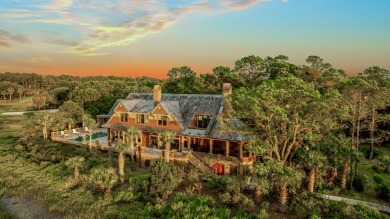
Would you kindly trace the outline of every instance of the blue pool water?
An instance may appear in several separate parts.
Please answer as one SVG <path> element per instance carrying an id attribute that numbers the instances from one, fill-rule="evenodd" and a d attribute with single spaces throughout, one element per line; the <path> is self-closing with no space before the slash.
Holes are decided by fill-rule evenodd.
<path id="1" fill-rule="evenodd" d="M 107 133 L 101 132 L 96 133 L 92 134 L 92 139 L 100 138 L 103 137 L 107 136 Z M 80 136 L 75 139 L 73 140 L 80 142 L 82 142 L 82 136 Z M 86 139 L 88 142 L 89 138 L 89 135 L 86 135 Z"/>

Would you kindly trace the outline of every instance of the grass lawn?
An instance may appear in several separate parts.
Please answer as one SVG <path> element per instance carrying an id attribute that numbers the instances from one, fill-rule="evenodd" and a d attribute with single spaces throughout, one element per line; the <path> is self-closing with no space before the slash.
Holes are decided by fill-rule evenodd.
<path id="1" fill-rule="evenodd" d="M 25 121 L 25 116 L 1 116 L 0 114 L 0 145 L 3 144 L 11 144 L 15 142 L 18 134 L 22 129 Z"/>
<path id="2" fill-rule="evenodd" d="M 10 144 L 14 143 L 18 134 L 23 128 L 26 116 L 9 116 L 1 115 L 1 113 L 11 111 L 24 111 L 34 109 L 33 102 L 31 97 L 24 97 L 20 102 L 19 98 L 11 100 L 0 100 L 0 144 Z"/>
<path id="3" fill-rule="evenodd" d="M 2 111 L 20 111 L 31 110 L 35 108 L 33 104 L 33 101 L 31 97 L 24 97 L 20 102 L 19 98 L 17 98 L 10 100 L 0 100 L 0 114 L 1 112 Z"/>

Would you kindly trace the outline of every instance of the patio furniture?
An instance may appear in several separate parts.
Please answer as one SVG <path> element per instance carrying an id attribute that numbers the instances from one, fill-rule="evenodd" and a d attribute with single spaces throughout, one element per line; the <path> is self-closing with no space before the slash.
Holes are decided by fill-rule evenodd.
<path id="1" fill-rule="evenodd" d="M 80 134 L 80 132 L 77 132 L 76 129 L 72 129 L 72 133 L 75 134 Z"/>
<path id="2" fill-rule="evenodd" d="M 69 135 L 64 132 L 65 131 L 60 131 L 60 137 L 64 138 L 62 139 L 67 139 L 65 138 Z"/>
<path id="3" fill-rule="evenodd" d="M 170 157 L 174 158 L 175 156 L 176 158 L 177 152 L 176 150 L 175 150 L 171 150 L 170 153 Z"/>

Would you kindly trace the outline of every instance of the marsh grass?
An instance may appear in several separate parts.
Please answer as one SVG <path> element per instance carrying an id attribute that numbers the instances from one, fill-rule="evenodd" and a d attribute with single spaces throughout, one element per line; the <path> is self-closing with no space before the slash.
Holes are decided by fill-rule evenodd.
<path id="1" fill-rule="evenodd" d="M 49 212 L 57 212 L 67 218 L 152 218 L 180 217 L 184 215 L 197 217 L 202 214 L 211 215 L 218 215 L 222 218 L 238 215 L 247 218 L 255 218 L 252 213 L 240 209 L 236 212 L 220 205 L 212 198 L 200 195 L 185 199 L 185 193 L 179 193 L 172 197 L 172 206 L 163 207 L 146 202 L 144 196 L 144 182 L 151 177 L 149 173 L 136 172 L 136 162 L 126 162 L 125 169 L 125 184 L 113 187 L 112 197 L 108 197 L 97 190 L 88 179 L 91 169 L 101 166 L 117 168 L 116 155 L 90 152 L 76 147 L 63 146 L 47 142 L 37 148 L 42 153 L 41 162 L 37 163 L 28 148 L 20 147 L 16 144 L 3 146 L 0 151 L 0 162 L 2 166 L 0 170 L 0 191 L 6 192 L 10 195 L 23 195 L 32 194 L 38 200 L 47 203 Z M 86 157 L 85 167 L 81 168 L 79 180 L 72 178 L 73 171 L 64 165 L 65 160 L 76 155 Z M 59 161 L 53 162 L 49 160 L 54 152 Z M 22 154 L 21 150 L 26 150 Z M 201 210 L 196 211 L 197 207 Z"/>

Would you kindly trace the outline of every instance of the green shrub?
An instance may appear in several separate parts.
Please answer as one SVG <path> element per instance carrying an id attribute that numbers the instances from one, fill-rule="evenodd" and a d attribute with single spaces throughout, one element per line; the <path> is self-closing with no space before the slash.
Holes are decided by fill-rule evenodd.
<path id="1" fill-rule="evenodd" d="M 265 219 L 269 217 L 269 216 L 266 210 L 265 209 L 261 209 L 258 216 L 259 219 Z"/>
<path id="2" fill-rule="evenodd" d="M 380 219 L 382 218 L 381 214 L 378 210 L 370 208 L 360 204 L 359 204 L 354 207 L 355 211 L 355 218 L 365 218 L 376 219 Z"/>
<path id="3" fill-rule="evenodd" d="M 254 207 L 255 205 L 254 201 L 243 194 L 241 194 L 240 206 L 241 206 L 245 209 L 250 209 Z"/>
<path id="4" fill-rule="evenodd" d="M 118 203 L 122 203 L 122 202 L 126 203 L 130 202 L 135 199 L 135 196 L 133 188 L 130 186 L 125 190 L 121 190 L 117 192 L 114 198 L 114 202 Z"/>
<path id="5" fill-rule="evenodd" d="M 349 207 L 351 206 L 345 202 L 340 202 L 328 200 L 324 200 L 323 203 L 323 205 L 321 207 L 321 215 L 325 218 L 344 218 L 342 217 L 350 218 L 351 216 L 351 212 L 349 211 L 353 211 L 353 208 Z"/>
<path id="6" fill-rule="evenodd" d="M 380 184 L 384 181 L 383 176 L 377 173 L 375 173 L 373 177 L 373 179 L 376 183 Z"/>
<path id="7" fill-rule="evenodd" d="M 145 183 L 145 187 L 148 197 L 153 201 L 164 206 L 165 205 L 177 186 L 178 186 L 182 179 L 179 172 L 175 166 L 171 163 L 169 163 L 162 159 L 155 159 L 151 161 L 151 164 L 149 168 L 151 175 Z"/>
<path id="8" fill-rule="evenodd" d="M 228 177 L 216 175 L 213 175 L 212 177 L 208 179 L 208 183 L 219 193 L 221 193 L 225 191 L 228 184 L 229 184 L 230 178 Z"/>
<path id="9" fill-rule="evenodd" d="M 36 114 L 33 112 L 25 112 L 22 114 L 29 117 L 32 117 Z"/>
<path id="10" fill-rule="evenodd" d="M 356 191 L 360 193 L 364 192 L 365 188 L 365 184 L 367 180 L 366 179 L 363 175 L 358 175 L 354 177 L 353 185 Z"/>
<path id="11" fill-rule="evenodd" d="M 294 213 L 298 215 L 302 215 L 302 216 L 307 214 L 308 209 L 307 202 L 304 200 L 300 199 L 296 199 L 294 198 L 291 202 L 291 203 L 288 208 L 289 211 Z"/>
<path id="12" fill-rule="evenodd" d="M 148 181 L 151 176 L 151 174 L 147 173 L 148 174 L 136 173 L 135 175 L 132 171 L 129 181 L 130 183 L 136 185 L 134 186 L 142 187 L 146 181 Z"/>
<path id="13" fill-rule="evenodd" d="M 379 198 L 386 201 L 390 201 L 390 187 L 387 185 L 381 184 L 375 188 L 376 193 L 378 198 Z"/>
<path id="14" fill-rule="evenodd" d="M 309 218 L 310 219 L 321 219 L 321 217 L 316 214 L 312 214 Z"/>
<path id="15" fill-rule="evenodd" d="M 0 209 L 0 218 L 3 219 L 11 219 L 12 218 L 10 214 Z"/>

